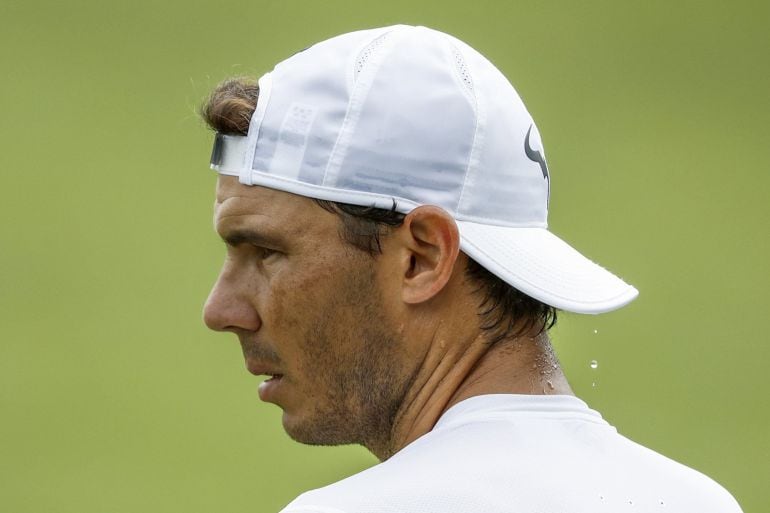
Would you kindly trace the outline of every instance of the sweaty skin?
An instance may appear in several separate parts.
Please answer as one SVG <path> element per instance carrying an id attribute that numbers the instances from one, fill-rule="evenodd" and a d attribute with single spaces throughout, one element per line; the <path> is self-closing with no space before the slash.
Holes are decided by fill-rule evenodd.
<path id="1" fill-rule="evenodd" d="M 382 461 L 432 429 L 443 412 L 456 403 L 476 395 L 495 393 L 524 394 L 573 394 L 545 335 L 530 333 L 489 347 L 477 314 L 481 298 L 465 275 L 466 256 L 459 250 L 459 235 L 454 220 L 439 207 L 425 206 L 413 210 L 400 225 L 382 238 L 382 254 L 372 258 L 341 239 L 339 218 L 307 198 L 257 186 L 242 185 L 235 177 L 219 176 L 214 217 L 215 229 L 227 244 L 226 260 L 204 308 L 204 320 L 210 328 L 238 335 L 248 370 L 257 375 L 279 375 L 266 398 L 283 409 L 283 425 L 289 435 L 302 443 L 325 444 L 361 443 Z"/>

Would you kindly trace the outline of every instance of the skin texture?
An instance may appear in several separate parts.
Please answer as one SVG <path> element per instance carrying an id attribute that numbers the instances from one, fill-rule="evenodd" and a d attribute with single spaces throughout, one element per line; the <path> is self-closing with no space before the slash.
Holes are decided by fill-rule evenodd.
<path id="1" fill-rule="evenodd" d="M 530 334 L 489 347 L 486 334 L 480 328 L 477 312 L 480 298 L 464 276 L 466 257 L 459 249 L 459 235 L 453 219 L 439 207 L 423 206 L 412 211 L 399 226 L 382 238 L 382 254 L 373 258 L 340 239 L 340 220 L 310 199 L 257 186 L 244 186 L 235 177 L 219 176 L 214 218 L 215 229 L 227 244 L 227 257 L 204 308 L 204 320 L 211 329 L 236 333 L 249 371 L 258 375 L 282 375 L 265 398 L 283 409 L 283 426 L 291 437 L 303 443 L 328 445 L 350 443 L 363 444 L 382 461 L 430 430 L 445 410 L 468 397 L 487 393 L 572 394 L 545 335 Z"/>

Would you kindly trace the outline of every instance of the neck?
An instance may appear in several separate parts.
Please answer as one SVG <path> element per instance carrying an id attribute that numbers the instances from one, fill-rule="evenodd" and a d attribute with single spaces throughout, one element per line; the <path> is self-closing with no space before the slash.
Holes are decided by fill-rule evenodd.
<path id="1" fill-rule="evenodd" d="M 434 336 L 423 361 L 417 370 L 394 423 L 390 439 L 380 447 L 368 447 L 381 460 L 385 460 L 416 439 L 430 431 L 444 412 L 454 405 L 470 397 L 487 394 L 560 394 L 573 395 L 552 348 L 547 333 L 501 340 L 490 348 L 484 333 L 467 338 L 464 344 L 450 343 L 448 337 Z"/>

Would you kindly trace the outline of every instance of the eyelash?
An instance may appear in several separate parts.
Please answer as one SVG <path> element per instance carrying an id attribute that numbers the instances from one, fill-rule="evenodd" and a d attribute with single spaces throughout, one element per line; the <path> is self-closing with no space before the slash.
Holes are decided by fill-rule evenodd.
<path id="1" fill-rule="evenodd" d="M 252 245 L 252 247 L 255 251 L 260 259 L 263 260 L 279 252 L 275 250 L 256 245 Z"/>

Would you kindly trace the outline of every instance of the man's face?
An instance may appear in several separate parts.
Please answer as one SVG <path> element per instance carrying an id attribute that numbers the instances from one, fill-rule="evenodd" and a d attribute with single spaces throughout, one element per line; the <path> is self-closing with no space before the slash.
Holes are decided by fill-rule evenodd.
<path id="1" fill-rule="evenodd" d="M 403 342 L 393 320 L 388 317 L 388 301 L 394 296 L 378 267 L 379 262 L 339 239 L 339 217 L 323 209 L 310 199 L 261 187 L 241 185 L 235 177 L 219 176 L 215 209 L 215 229 L 227 244 L 227 254 L 222 270 L 205 306 L 204 319 L 210 329 L 234 332 L 239 338 L 248 370 L 252 373 L 277 376 L 260 386 L 260 397 L 283 408 L 283 428 L 297 441 L 315 444 L 361 443 L 369 447 L 373 440 L 387 439 L 414 367 L 405 353 Z"/>

